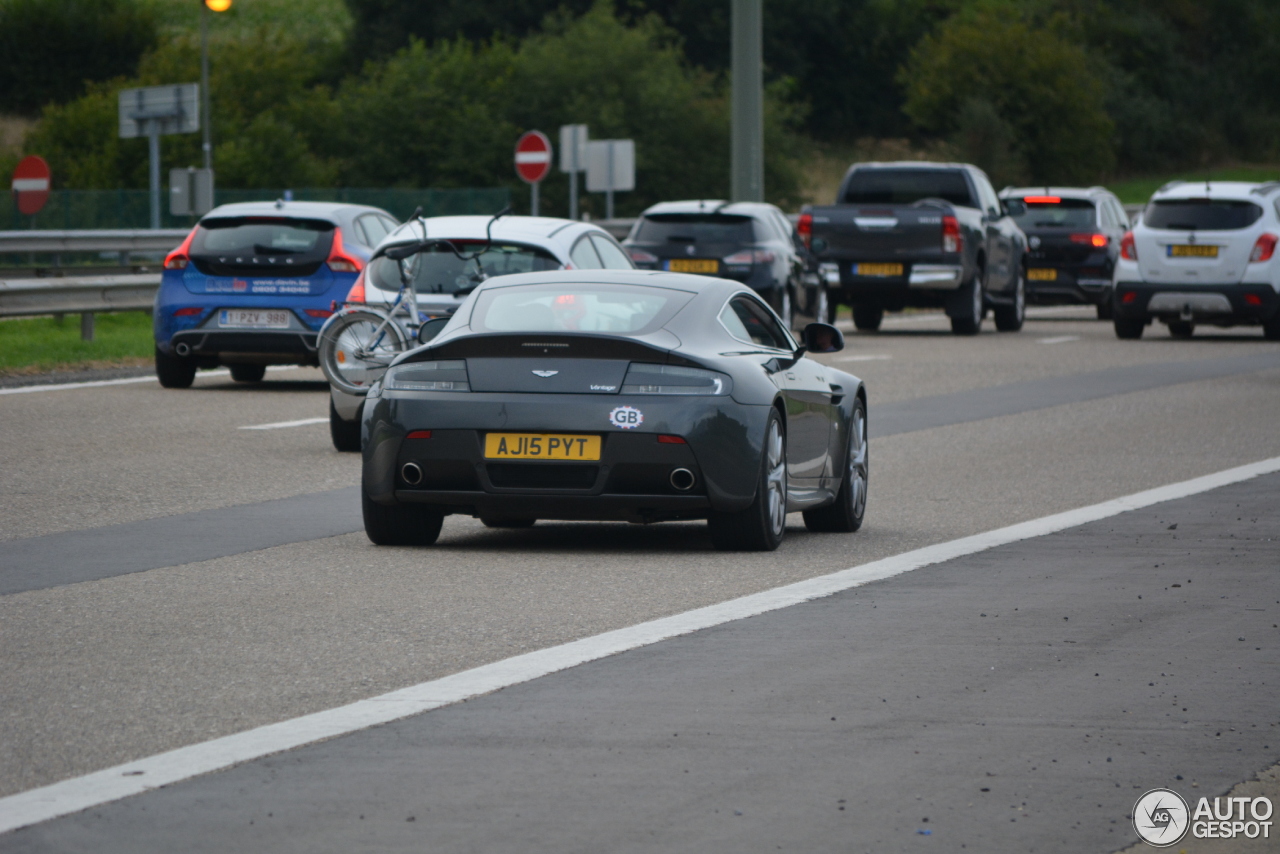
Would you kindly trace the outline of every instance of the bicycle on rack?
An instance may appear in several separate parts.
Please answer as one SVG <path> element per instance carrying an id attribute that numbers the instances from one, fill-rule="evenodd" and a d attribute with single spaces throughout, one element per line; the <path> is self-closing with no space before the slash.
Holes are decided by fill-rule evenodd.
<path id="1" fill-rule="evenodd" d="M 471 274 L 472 287 L 455 292 L 465 294 L 488 277 L 477 259 L 492 247 L 491 230 L 494 222 L 511 211 L 508 206 L 491 218 L 486 229 L 486 243 L 473 252 L 464 253 L 450 240 L 429 238 L 420 207 L 411 219 L 421 227 L 422 239 L 387 244 L 376 250 L 365 269 L 366 273 L 377 260 L 386 258 L 396 263 L 401 286 L 390 308 L 383 309 L 365 304 L 348 304 L 329 318 L 319 332 L 317 346 L 320 367 L 331 385 L 348 394 L 363 396 L 399 354 L 430 339 L 447 322 L 446 318 L 430 318 L 418 310 L 415 284 L 419 255 L 442 246 L 465 263 L 476 262 L 476 271 Z"/>

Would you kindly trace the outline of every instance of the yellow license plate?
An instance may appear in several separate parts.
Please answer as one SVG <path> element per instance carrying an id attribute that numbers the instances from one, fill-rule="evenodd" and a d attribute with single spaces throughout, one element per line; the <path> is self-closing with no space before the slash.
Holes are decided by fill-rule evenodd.
<path id="1" fill-rule="evenodd" d="M 1057 269 L 1041 268 L 1032 268 L 1027 270 L 1027 279 L 1031 281 L 1056 281 L 1058 274 Z"/>
<path id="2" fill-rule="evenodd" d="M 1210 258 L 1217 258 L 1219 246 L 1213 245 L 1169 245 L 1168 252 L 1170 257 L 1187 257 Z"/>
<path id="3" fill-rule="evenodd" d="M 485 458 L 490 459 L 515 459 L 569 461 L 599 461 L 601 454 L 602 437 L 596 435 L 555 434 L 539 433 L 488 433 L 485 437 Z"/>
<path id="4" fill-rule="evenodd" d="M 668 271 L 675 272 L 706 274 L 714 274 L 719 272 L 719 261 L 715 259 L 671 259 L 668 263 Z"/>
<path id="5" fill-rule="evenodd" d="M 904 269 L 903 264 L 885 263 L 860 263 L 855 265 L 855 274 L 863 276 L 888 277 L 903 275 Z"/>

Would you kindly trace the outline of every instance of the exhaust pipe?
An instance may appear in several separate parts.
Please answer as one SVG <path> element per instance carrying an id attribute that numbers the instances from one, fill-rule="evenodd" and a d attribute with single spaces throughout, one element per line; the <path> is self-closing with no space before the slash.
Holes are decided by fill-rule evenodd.
<path id="1" fill-rule="evenodd" d="M 190 355 L 191 351 L 190 345 L 184 342 L 182 342 L 175 345 L 174 349 L 177 354 L 182 357 L 186 357 Z"/>
<path id="2" fill-rule="evenodd" d="M 408 485 L 415 486 L 422 482 L 424 474 L 420 466 L 416 463 L 412 462 L 408 462 L 401 467 L 401 477 Z"/>
<path id="3" fill-rule="evenodd" d="M 672 486 L 679 491 L 687 491 L 693 487 L 696 482 L 696 478 L 693 472 L 686 468 L 676 468 L 670 473 L 669 480 Z"/>

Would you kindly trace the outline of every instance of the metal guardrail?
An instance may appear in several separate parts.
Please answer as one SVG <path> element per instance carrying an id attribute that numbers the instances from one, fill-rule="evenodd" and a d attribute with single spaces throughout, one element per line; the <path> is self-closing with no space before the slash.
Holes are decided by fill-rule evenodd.
<path id="1" fill-rule="evenodd" d="M 94 313 L 151 309 L 161 280 L 161 273 L 124 275 L 0 280 L 0 317 L 81 313 L 81 336 L 84 341 L 94 340 Z"/>
<path id="2" fill-rule="evenodd" d="M 119 230 L 64 230 L 0 231 L 0 254 L 23 253 L 54 254 L 80 252 L 167 252 L 179 246 L 189 233 L 189 229 L 123 229 Z"/>

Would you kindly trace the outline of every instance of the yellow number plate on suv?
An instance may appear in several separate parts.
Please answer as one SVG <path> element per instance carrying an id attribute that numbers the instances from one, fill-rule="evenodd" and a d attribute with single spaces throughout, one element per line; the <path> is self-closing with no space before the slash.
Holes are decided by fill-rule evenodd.
<path id="1" fill-rule="evenodd" d="M 485 437 L 485 458 L 490 459 L 515 459 L 569 461 L 599 461 L 601 454 L 601 437 L 596 435 L 510 433 L 488 433 Z"/>
<path id="2" fill-rule="evenodd" d="M 719 261 L 715 259 L 671 259 L 668 263 L 668 271 L 675 272 L 706 274 L 716 274 L 719 270 Z"/>
<path id="3" fill-rule="evenodd" d="M 897 263 L 859 263 L 854 265 L 854 269 L 855 275 L 881 277 L 887 277 L 902 276 L 904 272 L 904 265 Z"/>
<path id="4" fill-rule="evenodd" d="M 1214 245 L 1169 245 L 1168 250 L 1170 257 L 1184 257 L 1217 258 L 1219 246 Z"/>
<path id="5" fill-rule="evenodd" d="M 1056 281 L 1058 270 L 1051 268 L 1030 268 L 1027 272 L 1027 279 L 1031 281 Z"/>

